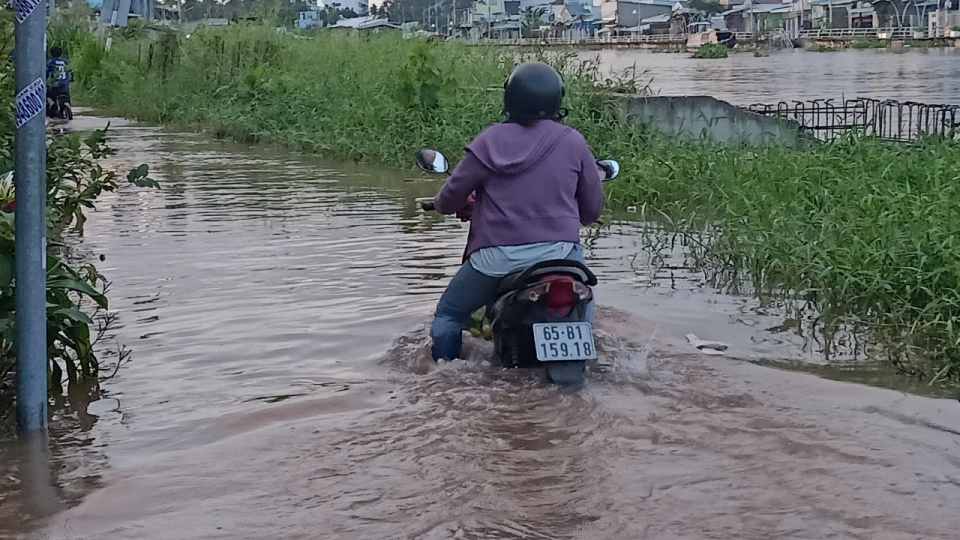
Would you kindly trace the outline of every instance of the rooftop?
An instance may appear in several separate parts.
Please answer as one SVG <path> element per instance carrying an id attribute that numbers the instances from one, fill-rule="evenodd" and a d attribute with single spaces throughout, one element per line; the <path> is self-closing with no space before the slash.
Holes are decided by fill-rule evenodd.
<path id="1" fill-rule="evenodd" d="M 754 4 L 752 5 L 740 5 L 724 12 L 720 15 L 724 16 L 740 12 L 747 14 L 782 13 L 790 12 L 794 10 L 793 4 Z M 833 4 L 837 5 L 845 0 L 833 0 Z M 853 0 L 849 0 L 851 3 Z"/>
<path id="2" fill-rule="evenodd" d="M 654 24 L 665 23 L 669 22 L 672 15 L 671 13 L 667 13 L 658 15 L 646 18 L 641 20 L 641 23 L 649 25 L 650 24 Z"/>
<path id="3" fill-rule="evenodd" d="M 565 6 L 566 10 L 573 16 L 587 16 L 592 14 L 591 10 L 584 5 L 579 3 L 567 3 Z"/>
<path id="4" fill-rule="evenodd" d="M 677 0 L 617 0 L 621 3 L 626 4 L 638 4 L 653 5 L 669 7 L 672 8 L 681 3 Z"/>
<path id="5" fill-rule="evenodd" d="M 330 26 L 330 28 L 355 29 L 368 29 L 384 27 L 396 28 L 400 28 L 400 26 L 390 23 L 388 19 L 370 15 L 372 16 L 359 17 L 339 20 L 336 24 Z"/>

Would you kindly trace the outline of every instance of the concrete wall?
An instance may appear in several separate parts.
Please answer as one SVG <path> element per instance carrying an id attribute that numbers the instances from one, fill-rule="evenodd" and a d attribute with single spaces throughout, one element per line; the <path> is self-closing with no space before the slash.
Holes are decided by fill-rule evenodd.
<path id="1" fill-rule="evenodd" d="M 706 137 L 730 144 L 784 144 L 796 147 L 808 138 L 801 134 L 800 126 L 796 123 L 750 112 L 728 103 L 709 96 L 652 97 L 618 94 L 615 98 L 621 103 L 622 121 L 651 123 L 669 135 L 685 138 L 697 138 Z"/>

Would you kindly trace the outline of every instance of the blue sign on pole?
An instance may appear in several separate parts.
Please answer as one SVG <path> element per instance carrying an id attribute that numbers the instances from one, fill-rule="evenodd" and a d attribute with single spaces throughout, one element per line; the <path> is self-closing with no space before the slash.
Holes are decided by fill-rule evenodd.
<path id="1" fill-rule="evenodd" d="M 36 79 L 35 81 L 17 93 L 15 101 L 15 125 L 17 129 L 21 128 L 26 123 L 45 110 L 46 106 L 46 85 L 42 79 Z"/>
<path id="2" fill-rule="evenodd" d="M 23 24 L 27 19 L 29 15 L 33 13 L 43 0 L 17 0 L 14 6 L 17 23 Z"/>

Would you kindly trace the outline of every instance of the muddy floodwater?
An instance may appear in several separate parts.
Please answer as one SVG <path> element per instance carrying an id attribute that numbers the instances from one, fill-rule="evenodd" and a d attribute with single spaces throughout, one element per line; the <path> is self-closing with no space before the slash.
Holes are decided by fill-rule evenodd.
<path id="1" fill-rule="evenodd" d="M 755 57 L 752 52 L 732 53 L 727 59 L 692 59 L 690 53 L 653 53 L 627 49 L 580 52 L 580 58 L 599 58 L 604 70 L 621 71 L 635 67 L 641 81 L 650 83 L 651 91 L 663 95 L 708 95 L 739 105 L 758 103 L 775 104 L 780 101 L 827 99 L 841 100 L 861 97 L 960 105 L 960 48 L 933 48 L 898 52 L 886 49 L 853 50 L 819 53 L 796 50 L 771 50 L 766 57 Z"/>
<path id="2" fill-rule="evenodd" d="M 457 267 L 467 229 L 458 221 L 420 213 L 414 199 L 434 193 L 439 183 L 416 172 L 334 165 L 313 158 L 129 125 L 114 128 L 112 165 L 124 169 L 149 161 L 162 190 L 123 189 L 102 199 L 75 245 L 76 256 L 90 257 L 111 280 L 112 339 L 101 346 L 106 371 L 112 372 L 117 342 L 133 352 L 102 389 L 57 406 L 51 434 L 51 467 L 31 462 L 19 445 L 0 444 L 0 537 L 60 539 L 655 539 L 956 539 L 960 523 L 960 409 L 957 400 L 934 399 L 755 365 L 758 360 L 822 361 L 815 347 L 783 328 L 783 317 L 703 286 L 703 278 L 670 254 L 653 266 L 637 226 L 623 223 L 584 233 L 588 261 L 599 276 L 598 344 L 601 353 L 580 393 L 560 393 L 534 371 L 503 371 L 492 364 L 489 344 L 469 339 L 464 360 L 437 367 L 428 358 L 426 326 L 442 289 Z M 682 336 L 687 333 L 732 344 L 726 357 L 700 355 Z"/>

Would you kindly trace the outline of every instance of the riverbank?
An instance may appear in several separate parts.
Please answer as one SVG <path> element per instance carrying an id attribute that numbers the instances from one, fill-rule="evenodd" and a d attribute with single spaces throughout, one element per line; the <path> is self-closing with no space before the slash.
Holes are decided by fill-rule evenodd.
<path id="1" fill-rule="evenodd" d="M 960 272 L 954 210 L 960 202 L 960 154 L 954 142 L 928 140 L 909 148 L 850 138 L 804 150 L 775 146 L 729 148 L 709 141 L 680 142 L 645 126 L 622 121 L 609 91 L 637 91 L 634 80 L 601 78 L 599 64 L 561 55 L 552 59 L 565 72 L 568 84 L 568 122 L 583 132 L 598 155 L 614 155 L 623 162 L 623 177 L 608 188 L 611 207 L 638 206 L 646 217 L 660 219 L 691 243 L 694 260 L 711 275 L 714 286 L 733 287 L 810 316 L 828 335 L 847 328 L 885 345 L 882 355 L 911 373 L 938 383 L 960 381 Z M 387 36 L 356 37 L 323 35 L 307 39 L 284 37 L 269 29 L 245 27 L 182 35 L 164 34 L 158 42 L 118 41 L 103 63 L 82 74 L 82 93 L 88 102 L 116 114 L 148 121 L 189 126 L 246 142 L 269 142 L 338 159 L 409 166 L 410 155 L 422 145 L 439 147 L 455 158 L 465 143 L 500 114 L 500 94 L 484 90 L 501 84 L 514 59 L 498 52 L 450 43 L 431 44 Z"/>

